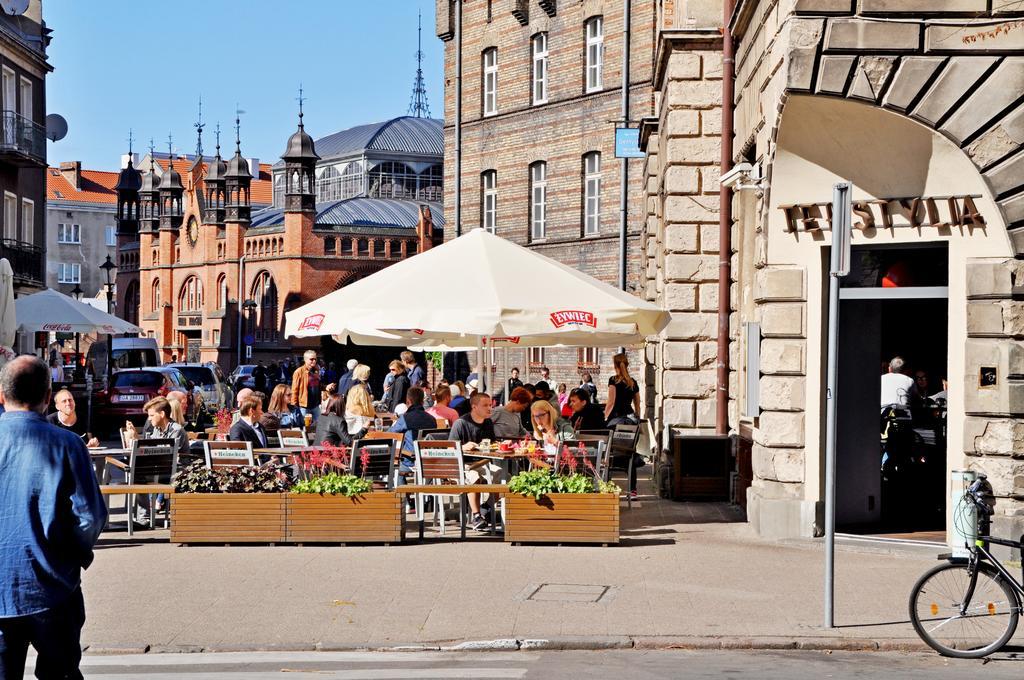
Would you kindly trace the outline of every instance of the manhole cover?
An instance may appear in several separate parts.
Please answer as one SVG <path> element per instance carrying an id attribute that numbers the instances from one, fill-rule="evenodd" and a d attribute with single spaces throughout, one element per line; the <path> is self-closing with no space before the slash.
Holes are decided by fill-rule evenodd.
<path id="1" fill-rule="evenodd" d="M 553 584 L 545 583 L 536 588 L 529 596 L 527 600 L 541 601 L 587 602 L 594 603 L 599 602 L 608 592 L 611 586 L 578 584 Z"/>

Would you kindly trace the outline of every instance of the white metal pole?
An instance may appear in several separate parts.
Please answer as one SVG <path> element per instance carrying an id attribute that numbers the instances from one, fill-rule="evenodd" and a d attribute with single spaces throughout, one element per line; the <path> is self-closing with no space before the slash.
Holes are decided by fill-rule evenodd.
<path id="1" fill-rule="evenodd" d="M 827 364 L 825 467 L 825 588 L 824 628 L 834 628 L 835 559 L 835 521 L 836 455 L 838 336 L 840 289 L 840 278 L 848 272 L 849 261 L 851 184 L 839 183 L 834 186 L 832 229 L 831 261 L 829 283 L 828 347 Z"/>

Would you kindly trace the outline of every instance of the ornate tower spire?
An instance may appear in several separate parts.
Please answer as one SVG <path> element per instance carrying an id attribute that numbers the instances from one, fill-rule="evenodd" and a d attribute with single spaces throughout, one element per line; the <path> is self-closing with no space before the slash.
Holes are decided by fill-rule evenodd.
<path id="1" fill-rule="evenodd" d="M 247 160 L 241 155 L 240 146 L 240 115 L 245 112 L 236 106 L 236 117 L 235 121 L 236 139 L 236 150 L 234 156 L 227 162 L 225 176 L 225 188 L 227 200 L 225 221 L 248 224 L 251 212 L 250 201 L 250 185 L 252 176 Z"/>
<path id="2" fill-rule="evenodd" d="M 285 212 L 315 212 L 315 202 L 314 179 L 316 162 L 321 158 L 316 154 L 314 141 L 304 129 L 302 104 L 304 100 L 301 85 L 299 91 L 299 114 L 297 130 L 291 135 L 281 158 L 285 163 L 284 173 L 285 177 Z"/>
<path id="3" fill-rule="evenodd" d="M 137 233 L 139 224 L 140 192 L 142 184 L 141 172 L 134 168 L 132 157 L 132 146 L 133 136 L 130 128 L 128 140 L 128 161 L 126 167 L 121 170 L 115 189 L 117 196 L 117 230 L 119 234 L 132 235 Z"/>
<path id="4" fill-rule="evenodd" d="M 430 109 L 427 99 L 427 95 L 425 83 L 423 76 L 422 64 L 424 56 L 422 49 L 422 21 L 421 12 L 418 12 L 418 38 L 417 43 L 418 47 L 415 57 L 417 61 L 417 68 L 412 93 L 407 114 L 419 118 L 426 117 L 430 117 Z"/>
<path id="5" fill-rule="evenodd" d="M 202 139 L 202 134 L 205 126 L 202 120 L 202 99 L 200 94 L 198 102 L 198 116 L 197 121 L 194 125 L 197 132 L 197 140 L 196 155 L 197 159 L 203 156 Z"/>

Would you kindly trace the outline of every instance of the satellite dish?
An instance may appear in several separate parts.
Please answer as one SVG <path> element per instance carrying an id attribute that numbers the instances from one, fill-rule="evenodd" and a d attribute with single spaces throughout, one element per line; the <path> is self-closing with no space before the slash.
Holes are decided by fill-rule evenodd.
<path id="1" fill-rule="evenodd" d="M 0 0 L 0 7 L 6 15 L 16 16 L 24 14 L 27 10 L 31 0 Z"/>
<path id="2" fill-rule="evenodd" d="M 54 142 L 58 141 L 64 138 L 68 131 L 68 123 L 61 115 L 54 113 L 47 115 L 45 121 L 46 134 L 47 138 Z M 0 0 L 1 3 L 6 0 Z"/>

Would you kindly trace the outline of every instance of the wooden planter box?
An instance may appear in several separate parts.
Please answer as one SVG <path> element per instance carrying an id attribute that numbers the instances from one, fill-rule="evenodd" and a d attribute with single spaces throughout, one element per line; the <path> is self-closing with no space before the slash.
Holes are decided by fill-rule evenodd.
<path id="1" fill-rule="evenodd" d="M 175 543 L 278 543 L 285 541 L 285 493 L 176 493 L 171 496 L 170 516 L 171 528 L 170 542 Z"/>
<path id="2" fill-rule="evenodd" d="M 535 499 L 517 494 L 505 494 L 505 542 L 586 543 L 615 544 L 619 543 L 619 498 L 617 494 L 594 493 L 590 494 L 554 494 Z"/>
<path id="3" fill-rule="evenodd" d="M 405 515 L 401 495 L 385 491 L 378 491 L 356 497 L 310 494 L 286 494 L 287 503 L 285 540 L 289 543 L 401 543 Z"/>

